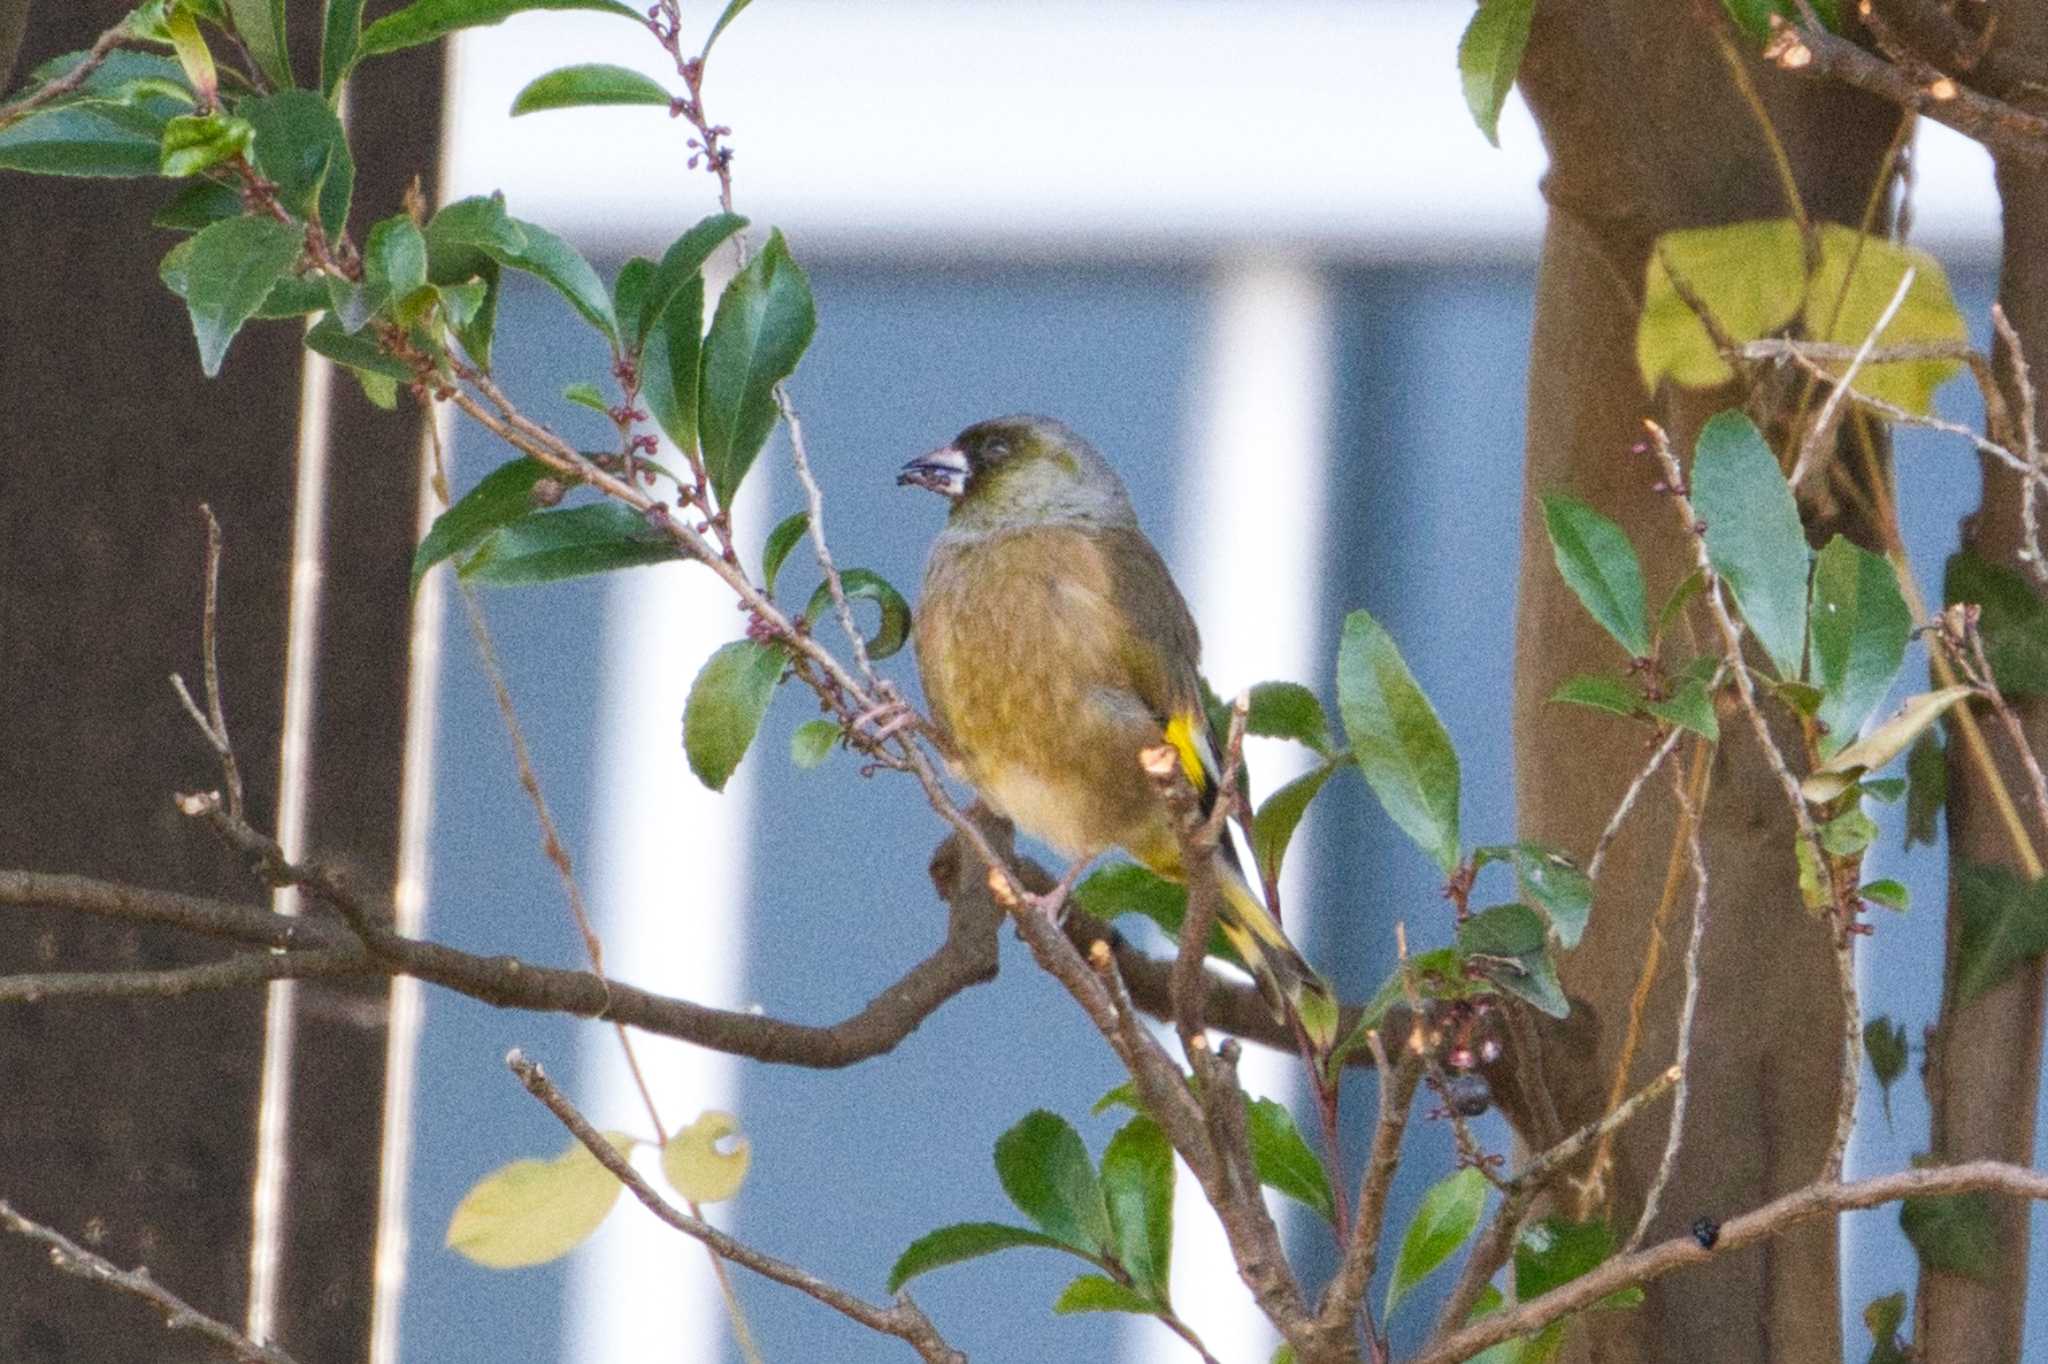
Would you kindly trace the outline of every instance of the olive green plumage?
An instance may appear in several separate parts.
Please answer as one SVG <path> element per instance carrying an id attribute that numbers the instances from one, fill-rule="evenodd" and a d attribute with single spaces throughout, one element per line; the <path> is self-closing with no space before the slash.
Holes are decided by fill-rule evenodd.
<path id="1" fill-rule="evenodd" d="M 978 423 L 945 448 L 906 466 L 902 479 L 950 496 L 953 510 L 931 553 L 915 618 L 916 657 L 927 700 L 957 769 L 991 807 L 1077 862 L 1118 846 L 1162 877 L 1185 879 L 1171 811 L 1137 761 L 1142 750 L 1171 743 L 1207 807 L 1215 800 L 1218 758 L 1202 698 L 1197 627 L 1162 558 L 1139 528 L 1127 494 L 1115 472 L 1085 440 L 1050 418 L 1019 416 Z M 1215 868 L 1224 891 L 1222 926 L 1277 1010 L 1299 1009 L 1304 991 L 1328 1001 L 1327 990 L 1264 908 L 1225 839 Z"/>

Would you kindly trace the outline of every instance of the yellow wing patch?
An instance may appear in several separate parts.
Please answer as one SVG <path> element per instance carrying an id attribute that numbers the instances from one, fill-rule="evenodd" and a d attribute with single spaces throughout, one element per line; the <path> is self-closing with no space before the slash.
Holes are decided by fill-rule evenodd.
<path id="1" fill-rule="evenodd" d="M 1197 793 L 1205 797 L 1215 782 L 1211 769 L 1212 756 L 1205 730 L 1197 729 L 1198 719 L 1192 712 L 1182 711 L 1170 717 L 1165 729 L 1165 738 L 1179 756 L 1184 773 Z"/>

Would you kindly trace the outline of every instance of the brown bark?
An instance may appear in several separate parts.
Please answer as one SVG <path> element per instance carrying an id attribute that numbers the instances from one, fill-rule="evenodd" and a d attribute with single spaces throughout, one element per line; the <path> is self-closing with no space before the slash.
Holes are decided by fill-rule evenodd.
<path id="1" fill-rule="evenodd" d="M 1931 1107 L 1931 1151 L 1945 1163 L 1987 1156 L 2031 1164 L 2043 1041 L 2044 964 L 2036 958 L 1996 987 L 1957 1009 L 1945 993 L 1939 1024 L 1929 1035 L 1925 1076 Z M 1916 1339 L 1930 1362 L 2019 1359 L 2027 1296 L 2029 1207 L 2023 1202 L 1997 1198 L 1992 1204 L 1998 1258 L 1989 1281 L 1924 1269 L 1919 1286 Z M 2048 179 L 2038 163 L 2000 157 L 1997 169 L 2005 222 L 1999 298 L 2035 374 L 2041 377 L 2048 354 Z M 1950 743 L 1949 830 L 1952 871 L 1967 862 L 1996 864 L 2024 874 L 2007 827 L 1993 808 L 1980 773 L 1960 742 Z M 2020 482 L 2010 471 L 1985 461 L 1980 510 L 1964 524 L 1963 546 L 1982 558 L 2020 570 Z M 2000 15 L 2000 64 L 2009 68 L 2023 54 L 2039 55 L 2048 41 L 2048 17 L 2039 6 L 2006 5 Z M 2026 810 L 2027 780 L 2001 732 L 1986 724 L 2003 781 Z M 2021 406 L 2009 352 L 2001 345 L 1997 357 L 2008 408 L 2017 415 Z M 2031 735 L 2040 736 L 2048 707 L 2035 698 L 2015 703 Z M 2037 854 L 2048 853 L 2043 830 L 2029 819 L 2028 830 Z M 1949 941 L 1953 969 L 1957 908 L 1952 902 Z M 2018 431 L 2003 433 L 2018 448 Z"/>
<path id="2" fill-rule="evenodd" d="M 1766 140 L 1711 37 L 1717 6 L 1540 4 L 1521 81 L 1552 155 L 1531 367 L 1515 713 L 1519 820 L 1525 836 L 1582 852 L 1589 849 L 1648 750 L 1611 716 L 1546 702 L 1559 683 L 1616 652 L 1556 574 L 1536 495 L 1567 491 L 1619 521 L 1643 554 L 1653 608 L 1692 568 L 1692 552 L 1650 461 L 1630 452 L 1648 416 L 1665 423 L 1684 452 L 1705 415 L 1738 400 L 1732 393 L 1651 399 L 1638 378 L 1633 342 L 1648 248 L 1660 231 L 1788 213 Z M 1726 715 L 1703 823 L 1711 919 L 1702 964 L 1702 1004 L 1689 1059 L 1692 1094 L 1684 1146 L 1650 1235 L 1670 1236 L 1701 1216 L 1722 1219 L 1807 1183 L 1818 1174 L 1835 1121 L 1841 1021 L 1829 930 L 1800 908 L 1785 801 L 1744 722 Z M 1839 1356 L 1836 1233 L 1824 1220 L 1651 1286 L 1643 1309 L 1588 1318 L 1587 1356 L 1602 1359 L 1810 1360 Z M 1605 1107 L 1671 858 L 1676 821 L 1667 783 L 1660 778 L 1611 852 L 1586 941 L 1565 962 L 1566 985 L 1598 1022 L 1595 1046 L 1549 1046 L 1540 1066 L 1566 1129 L 1596 1118 Z M 1897 118 L 1888 107 L 1838 87 L 1790 82 L 1746 60 L 1813 218 L 1858 223 Z M 1692 890 L 1680 883 L 1631 1072 L 1631 1089 L 1672 1061 Z M 1665 1139 L 1660 1121 L 1629 1127 L 1616 1144 L 1610 1213 L 1624 1230 L 1633 1225 Z"/>

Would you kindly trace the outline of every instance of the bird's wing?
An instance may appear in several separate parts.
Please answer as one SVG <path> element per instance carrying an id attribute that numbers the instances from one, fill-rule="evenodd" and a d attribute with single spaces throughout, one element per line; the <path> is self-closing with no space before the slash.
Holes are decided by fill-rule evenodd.
<path id="1" fill-rule="evenodd" d="M 1203 697 L 1199 668 L 1200 636 L 1188 607 L 1155 547 L 1136 529 L 1118 529 L 1101 534 L 1098 549 L 1110 560 L 1115 606 L 1127 626 L 1122 661 L 1132 688 L 1161 726 L 1166 741 L 1176 750 L 1187 778 L 1198 793 L 1205 814 L 1213 805 L 1221 763 Z"/>

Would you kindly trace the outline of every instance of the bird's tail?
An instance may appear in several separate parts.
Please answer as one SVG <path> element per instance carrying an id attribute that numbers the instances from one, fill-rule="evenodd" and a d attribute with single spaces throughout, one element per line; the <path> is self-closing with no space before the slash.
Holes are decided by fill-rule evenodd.
<path id="1" fill-rule="evenodd" d="M 1250 970 L 1259 989 L 1279 1018 L 1295 1017 L 1318 1051 L 1327 1051 L 1335 1041 L 1339 1010 L 1333 992 L 1289 940 L 1245 876 L 1234 849 L 1227 838 L 1218 845 L 1216 870 L 1224 904 L 1219 926 Z"/>

